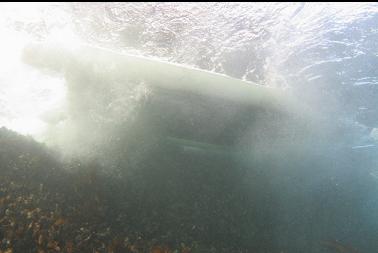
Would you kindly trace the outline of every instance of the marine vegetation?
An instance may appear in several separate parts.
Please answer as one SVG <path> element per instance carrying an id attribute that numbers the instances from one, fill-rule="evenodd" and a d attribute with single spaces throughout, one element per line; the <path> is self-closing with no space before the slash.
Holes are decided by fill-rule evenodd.
<path id="1" fill-rule="evenodd" d="M 120 164 L 129 171 L 124 176 L 110 175 L 101 163 L 77 158 L 68 160 L 62 159 L 58 153 L 28 137 L 20 135 L 4 128 L 0 128 L 0 253 L 23 253 L 28 252 L 47 253 L 51 252 L 82 253 L 201 253 L 209 252 L 220 253 L 239 253 L 243 252 L 260 253 L 296 253 L 312 245 L 307 253 L 363 253 L 338 241 L 325 241 L 320 249 L 316 232 L 308 233 L 308 240 L 297 240 L 293 243 L 288 239 L 301 236 L 300 230 L 305 232 L 307 216 L 300 217 L 304 210 L 291 205 L 289 210 L 282 209 L 288 201 L 278 197 L 274 187 L 266 187 L 274 183 L 270 174 L 255 171 L 247 178 L 242 170 L 232 164 L 229 157 L 213 159 L 201 156 L 190 157 L 173 148 L 169 149 L 169 156 L 159 151 L 149 152 L 143 162 L 132 164 Z M 295 196 L 299 204 L 304 205 L 308 196 L 322 204 L 323 213 L 317 217 L 317 221 L 323 217 L 345 217 L 340 215 L 340 207 L 352 195 L 348 191 L 348 198 L 341 194 L 340 190 L 331 192 L 330 203 L 320 202 L 324 194 Z M 285 222 L 285 216 L 294 209 L 298 210 L 294 220 L 298 222 L 297 226 Z M 317 233 L 324 237 L 326 232 L 330 238 L 339 232 L 332 229 L 331 224 Z M 309 210 L 317 216 L 319 209 L 313 208 Z M 344 224 L 344 219 L 340 219 L 337 224 Z M 282 183 L 281 191 L 288 184 Z M 321 221 L 320 225 L 327 225 L 326 221 Z M 295 171 L 296 175 L 301 175 L 299 171 Z M 317 227 L 312 225 L 309 230 Z"/>
<path id="2" fill-rule="evenodd" d="M 203 235 L 207 228 L 203 228 L 198 224 L 193 224 L 188 215 L 175 215 L 174 210 L 181 210 L 181 214 L 186 213 L 188 208 L 181 203 L 175 207 L 172 203 L 157 195 L 149 197 L 144 195 L 132 182 L 125 186 L 125 181 L 119 180 L 113 177 L 106 177 L 102 173 L 99 165 L 94 162 L 82 162 L 75 160 L 68 162 L 62 162 L 59 155 L 31 138 L 20 135 L 4 128 L 0 128 L 0 253 L 20 253 L 31 252 L 46 253 L 51 252 L 82 253 L 139 253 L 143 252 L 160 253 L 179 253 L 202 252 L 238 252 L 237 248 L 226 247 L 216 239 L 213 244 Z M 147 186 L 152 187 L 149 195 L 159 186 L 146 182 L 142 188 L 145 192 Z M 163 206 L 159 207 L 159 202 L 164 202 Z M 166 191 L 160 188 L 159 193 Z"/>

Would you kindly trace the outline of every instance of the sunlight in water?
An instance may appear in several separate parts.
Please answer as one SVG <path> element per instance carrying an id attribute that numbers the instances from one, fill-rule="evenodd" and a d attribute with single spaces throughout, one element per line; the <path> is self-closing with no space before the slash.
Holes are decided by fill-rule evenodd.
<path id="1" fill-rule="evenodd" d="M 4 126 L 23 134 L 28 134 L 33 136 L 38 139 L 41 139 L 48 122 L 51 121 L 50 116 L 52 111 L 60 110 L 63 105 L 66 92 L 64 81 L 62 77 L 57 75 L 53 76 L 42 73 L 22 63 L 21 58 L 22 50 L 32 39 L 29 34 L 18 31 L 17 26 L 21 26 L 35 20 L 43 20 L 44 10 L 48 5 L 44 3 L 6 3 L 1 5 L 0 16 L 0 33 L 1 39 L 0 56 L 0 126 Z M 48 40 L 55 41 L 60 41 L 64 38 L 65 44 L 70 45 L 77 43 L 75 38 L 67 27 L 63 27 L 58 31 L 51 28 Z M 20 23 L 20 20 L 24 21 L 24 24 Z"/>

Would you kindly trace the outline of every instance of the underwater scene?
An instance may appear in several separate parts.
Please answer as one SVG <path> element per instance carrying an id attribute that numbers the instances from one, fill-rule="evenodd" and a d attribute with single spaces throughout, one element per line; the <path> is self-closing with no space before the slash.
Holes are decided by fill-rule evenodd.
<path id="1" fill-rule="evenodd" d="M 378 3 L 251 3 L 106 2 L 17 3 L 0 3 L 0 253 L 350 253 L 378 253 Z"/>

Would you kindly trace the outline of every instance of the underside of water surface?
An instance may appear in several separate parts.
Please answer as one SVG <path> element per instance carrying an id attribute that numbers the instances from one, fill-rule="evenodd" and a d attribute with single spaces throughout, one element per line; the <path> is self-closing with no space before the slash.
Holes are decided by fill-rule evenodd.
<path id="1" fill-rule="evenodd" d="M 372 3 L 152 3 L 2 3 L 0 7 L 0 253 L 36 252 L 97 253 L 180 253 L 213 252 L 288 253 L 373 253 L 378 249 L 378 147 L 378 4 Z"/>

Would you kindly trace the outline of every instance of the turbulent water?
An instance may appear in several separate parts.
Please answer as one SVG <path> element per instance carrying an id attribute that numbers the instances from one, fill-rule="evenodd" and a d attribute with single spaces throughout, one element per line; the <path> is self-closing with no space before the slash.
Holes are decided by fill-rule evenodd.
<path id="1" fill-rule="evenodd" d="M 1 104 L 2 124 L 26 133 L 36 133 L 43 123 L 39 121 L 39 114 L 56 102 L 63 100 L 65 88 L 60 79 L 48 80 L 49 77 L 28 69 L 19 62 L 19 51 L 29 40 L 58 40 L 67 43 L 87 42 L 109 48 L 150 56 L 155 56 L 172 62 L 181 63 L 270 86 L 292 88 L 308 103 L 315 103 L 319 110 L 335 113 L 341 117 L 373 128 L 378 124 L 376 91 L 377 75 L 375 68 L 377 30 L 375 26 L 377 15 L 377 4 L 371 3 L 330 4 L 294 3 L 246 3 L 242 4 L 220 3 L 181 4 L 169 3 L 63 3 L 59 4 L 2 4 L 1 30 L 3 47 L 2 72 Z M 34 123 L 27 130 L 23 123 L 27 118 Z M 30 107 L 34 108 L 31 114 Z"/>
<path id="2" fill-rule="evenodd" d="M 237 165 L 249 168 L 251 172 L 237 183 L 252 181 L 258 176 L 265 185 L 251 185 L 251 191 L 261 192 L 258 198 L 261 210 L 269 210 L 269 214 L 257 211 L 255 213 L 262 221 L 242 237 L 253 237 L 268 218 L 273 226 L 260 237 L 267 241 L 271 239 L 279 247 L 294 250 L 285 252 L 318 252 L 310 242 L 314 238 L 321 240 L 335 239 L 353 244 L 364 252 L 374 252 L 378 246 L 375 237 L 378 227 L 377 177 L 376 142 L 378 135 L 378 4 L 372 3 L 119 3 L 1 4 L 0 19 L 1 52 L 0 65 L 0 124 L 23 134 L 30 134 L 39 140 L 72 149 L 71 153 L 86 150 L 81 154 L 99 153 L 116 163 L 108 166 L 117 167 L 126 152 L 131 160 L 142 160 L 139 150 L 150 150 L 155 134 L 147 129 L 140 133 L 134 129 L 123 131 L 150 92 L 141 82 L 125 87 L 121 83 L 105 95 L 92 87 L 109 82 L 100 78 L 86 77 L 71 82 L 65 80 L 62 73 L 34 69 L 21 61 L 21 52 L 28 42 L 43 41 L 58 41 L 68 46 L 84 43 L 123 52 L 157 58 L 223 74 L 263 85 L 291 91 L 301 102 L 323 116 L 329 126 L 337 126 L 331 138 L 327 138 L 321 145 L 311 149 L 312 142 L 299 149 L 303 152 L 275 152 L 273 160 L 269 150 L 258 150 L 262 155 L 259 159 L 250 154 L 238 159 Z M 266 200 L 267 192 L 276 198 Z M 125 147 L 120 141 L 131 143 Z M 114 84 L 119 80 L 109 80 Z M 140 138 L 149 140 L 140 142 Z"/>

